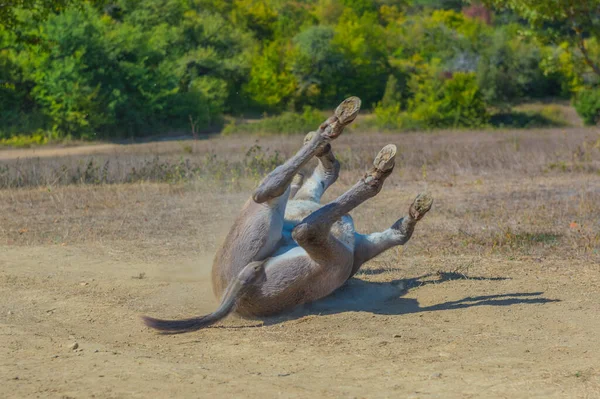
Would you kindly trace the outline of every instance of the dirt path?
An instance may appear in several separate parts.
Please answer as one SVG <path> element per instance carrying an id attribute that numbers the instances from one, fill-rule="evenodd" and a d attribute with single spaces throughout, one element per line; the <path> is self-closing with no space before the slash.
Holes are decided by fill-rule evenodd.
<path id="1" fill-rule="evenodd" d="M 43 247 L 0 247 L 0 397 L 112 398 L 131 397 L 242 397 L 495 398 L 600 398 L 600 346 L 596 345 L 600 323 L 600 265 L 574 260 L 567 265 L 559 260 L 452 257 L 399 259 L 397 270 L 378 269 L 376 264 L 336 296 L 292 316 L 260 322 L 229 318 L 222 328 L 212 328 L 186 335 L 158 336 L 141 325 L 138 315 L 179 316 L 207 312 L 214 308 L 209 279 L 210 256 L 200 260 L 185 258 L 167 265 L 127 261 L 99 249 L 51 246 Z M 442 265 L 469 262 L 469 280 L 451 274 L 414 279 Z M 77 341 L 79 349 L 69 349 Z"/>
<path id="2" fill-rule="evenodd" d="M 22 159 L 33 158 L 40 158 L 61 156 L 82 155 L 105 153 L 117 150 L 119 146 L 115 144 L 96 144 L 92 145 L 75 146 L 65 147 L 37 147 L 25 149 L 0 149 L 0 160 L 8 160 L 20 158 Z"/>

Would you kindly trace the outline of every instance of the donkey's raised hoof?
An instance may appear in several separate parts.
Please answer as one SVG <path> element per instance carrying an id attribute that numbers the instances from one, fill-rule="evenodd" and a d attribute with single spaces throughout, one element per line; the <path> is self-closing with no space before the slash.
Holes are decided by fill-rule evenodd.
<path id="1" fill-rule="evenodd" d="M 337 138 L 343 131 L 343 129 L 355 119 L 359 112 L 361 104 L 361 100 L 357 97 L 352 96 L 346 99 L 336 108 L 334 115 L 321 125 L 319 131 L 321 135 L 330 140 Z"/>
<path id="2" fill-rule="evenodd" d="M 377 187 L 376 193 L 381 189 L 382 184 L 386 177 L 390 175 L 395 165 L 396 146 L 392 144 L 388 144 L 380 150 L 373 162 L 373 166 L 365 175 L 363 179 L 364 183 L 372 187 Z"/>
<path id="3" fill-rule="evenodd" d="M 388 144 L 380 150 L 373 163 L 374 168 L 381 172 L 387 172 L 394 168 L 395 162 L 395 156 L 397 151 L 397 147 L 392 144 Z"/>
<path id="4" fill-rule="evenodd" d="M 420 193 L 415 199 L 409 210 L 410 216 L 417 221 L 422 219 L 427 212 L 431 209 L 433 202 L 433 198 L 427 193 Z"/>
<path id="5" fill-rule="evenodd" d="M 334 114 L 338 119 L 341 124 L 345 126 L 352 122 L 358 114 L 361 106 L 361 100 L 357 97 L 353 96 L 344 100 L 336 109 Z"/>

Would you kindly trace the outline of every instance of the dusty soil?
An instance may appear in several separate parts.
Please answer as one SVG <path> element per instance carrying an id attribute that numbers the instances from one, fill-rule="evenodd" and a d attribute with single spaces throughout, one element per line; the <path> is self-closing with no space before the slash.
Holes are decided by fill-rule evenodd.
<path id="1" fill-rule="evenodd" d="M 0 396 L 7 398 L 253 397 L 465 398 L 600 398 L 600 223 L 600 178 L 597 173 L 555 173 L 543 175 L 464 175 L 449 182 L 412 178 L 404 182 L 400 172 L 377 197 L 360 207 L 354 214 L 360 232 L 385 228 L 402 216 L 415 193 L 428 188 L 437 200 L 405 248 L 392 250 L 365 265 L 365 270 L 332 297 L 277 318 L 256 321 L 231 317 L 217 326 L 186 335 L 161 336 L 143 326 L 138 316 L 179 317 L 211 312 L 215 306 L 209 276 L 213 253 L 249 192 L 242 190 L 220 194 L 197 186 L 137 185 L 0 190 Z M 328 196 L 332 198 L 350 185 L 354 175 L 346 175 Z"/>

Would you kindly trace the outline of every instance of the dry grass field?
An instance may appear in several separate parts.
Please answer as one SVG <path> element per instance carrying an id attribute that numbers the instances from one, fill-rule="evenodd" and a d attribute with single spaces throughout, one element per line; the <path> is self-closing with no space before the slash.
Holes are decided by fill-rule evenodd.
<path id="1" fill-rule="evenodd" d="M 383 230 L 403 215 L 417 192 L 428 190 L 435 198 L 434 206 L 405 247 L 392 250 L 371 261 L 351 282 L 329 298 L 280 317 L 250 321 L 233 316 L 217 326 L 189 334 L 162 336 L 144 327 L 138 316 L 180 317 L 207 313 L 215 308 L 209 277 L 213 254 L 259 177 L 298 149 L 303 137 L 232 137 L 126 145 L 105 144 L 85 147 L 0 150 L 0 398 L 77 398 L 220 397 L 274 398 L 600 398 L 600 133 L 590 128 L 518 131 L 421 133 L 417 134 L 344 134 L 333 145 L 344 172 L 325 197 L 332 200 L 359 178 L 380 147 L 390 142 L 399 146 L 398 166 L 380 194 L 353 212 L 359 232 Z"/>

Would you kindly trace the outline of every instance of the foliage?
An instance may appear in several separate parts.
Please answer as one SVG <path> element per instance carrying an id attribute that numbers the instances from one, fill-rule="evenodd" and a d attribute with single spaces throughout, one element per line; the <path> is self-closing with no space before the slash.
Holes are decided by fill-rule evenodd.
<path id="1" fill-rule="evenodd" d="M 337 99 L 340 86 L 350 71 L 350 66 L 343 54 L 338 44 L 334 42 L 335 31 L 332 27 L 324 26 L 313 26 L 301 32 L 293 38 L 294 50 L 294 56 L 292 60 L 292 70 L 298 85 L 298 104 L 323 105 L 332 105 Z"/>
<path id="2" fill-rule="evenodd" d="M 226 102 L 241 85 L 241 79 L 248 71 L 248 54 L 252 47 L 252 40 L 249 35 L 232 27 L 220 16 L 204 12 L 199 13 L 185 8 L 184 2 L 173 0 L 130 2 L 122 0 L 123 15 L 117 20 L 89 6 L 79 9 L 71 8 L 60 14 L 49 18 L 37 33 L 41 44 L 30 46 L 13 58 L 22 71 L 21 83 L 23 91 L 13 90 L 13 97 L 21 96 L 21 104 L 13 100 L 13 111 L 31 112 L 31 108 L 39 108 L 47 121 L 47 127 L 63 136 L 90 138 L 123 135 L 135 136 L 160 129 L 185 127 L 191 119 L 201 128 L 217 123 L 226 109 Z"/>
<path id="3" fill-rule="evenodd" d="M 336 35 L 334 40 L 349 65 L 346 70 L 341 69 L 337 76 L 338 85 L 336 102 L 351 95 L 359 94 L 365 107 L 370 107 L 380 100 L 388 77 L 391 71 L 387 57 L 388 52 L 385 46 L 386 33 L 383 26 L 378 23 L 377 13 L 369 12 L 359 15 L 350 9 L 346 9 L 340 18 L 335 28 Z"/>
<path id="4" fill-rule="evenodd" d="M 42 132 L 39 132 L 34 134 L 28 135 L 15 135 L 8 138 L 0 138 L 0 147 L 4 146 L 22 148 L 28 148 L 34 146 L 41 145 L 45 144 L 49 142 L 48 136 Z"/>
<path id="5" fill-rule="evenodd" d="M 578 93 L 574 101 L 574 106 L 586 125 L 596 125 L 600 123 L 600 89 L 596 88 L 596 89 L 583 90 Z"/>
<path id="6" fill-rule="evenodd" d="M 399 81 L 397 77 L 393 75 L 390 75 L 387 80 L 383 97 L 379 104 L 381 106 L 386 107 L 398 105 L 402 105 L 402 89 Z"/>
<path id="7" fill-rule="evenodd" d="M 389 103 L 387 104 L 381 103 L 376 106 L 374 110 L 375 118 L 375 123 L 376 127 L 382 130 L 390 130 L 388 131 L 396 130 L 407 129 L 406 120 L 403 121 L 401 107 L 399 103 Z"/>
<path id="8" fill-rule="evenodd" d="M 316 129 L 325 119 L 322 113 L 310 107 L 305 107 L 303 113 L 285 112 L 278 116 L 272 117 L 267 117 L 255 122 L 239 124 L 233 123 L 226 125 L 223 130 L 223 134 L 227 135 L 231 134 L 250 133 L 267 135 L 272 134 L 299 134 L 308 132 Z"/>
<path id="9" fill-rule="evenodd" d="M 481 54 L 481 59 L 478 64 L 477 75 L 478 83 L 482 90 L 485 100 L 490 104 L 508 107 L 512 104 L 543 97 L 560 96 L 562 91 L 559 81 L 558 73 L 551 73 L 548 69 L 544 70 L 542 66 L 544 55 L 540 47 L 527 38 L 518 34 L 518 25 L 508 25 L 495 31 L 491 37 L 490 44 Z"/>
<path id="10" fill-rule="evenodd" d="M 528 21 L 531 33 L 541 40 L 559 45 L 566 42 L 571 51 L 580 53 L 582 62 L 600 78 L 600 65 L 597 59 L 590 54 L 587 47 L 587 38 L 600 39 L 600 0 L 583 0 L 579 1 L 567 0 L 485 0 L 484 2 L 500 8 L 509 9 L 521 17 Z"/>
<path id="11" fill-rule="evenodd" d="M 546 74 L 552 74 L 559 77 L 557 84 L 560 87 L 561 93 L 568 94 L 575 93 L 585 87 L 587 75 L 585 65 L 580 59 L 580 55 L 569 50 L 568 43 L 564 42 L 559 45 L 554 47 L 548 47 L 541 49 L 545 53 L 543 58 L 539 64 Z"/>
<path id="12" fill-rule="evenodd" d="M 262 53 L 256 56 L 250 71 L 250 79 L 244 88 L 244 92 L 260 108 L 270 110 L 280 110 L 286 108 L 292 99 L 297 89 L 297 83 L 292 73 L 290 66 L 285 63 L 286 58 L 285 53 L 286 49 L 277 42 L 273 42 L 263 48 Z"/>
<path id="13" fill-rule="evenodd" d="M 420 129 L 470 127 L 480 127 L 486 125 L 489 117 L 484 100 L 473 73 L 458 72 L 450 76 L 445 75 L 441 76 L 432 68 L 419 75 L 414 75 L 409 82 L 411 97 L 405 112 L 400 112 L 400 103 L 379 104 L 375 111 L 377 126 L 383 129 Z"/>
<path id="14" fill-rule="evenodd" d="M 274 8 L 272 4 L 265 0 L 236 0 L 234 8 L 232 12 L 232 23 L 243 26 L 254 34 L 257 39 L 262 40 L 268 40 L 273 38 L 278 13 Z"/>
<path id="15" fill-rule="evenodd" d="M 276 114 L 260 124 L 230 125 L 225 131 L 294 132 L 314 128 L 312 116 L 291 114 L 306 109 L 331 109 L 347 96 L 360 95 L 364 108 L 373 110 L 378 128 L 397 129 L 480 126 L 487 123 L 489 106 L 501 110 L 502 115 L 518 115 L 510 112 L 511 107 L 532 99 L 571 95 L 598 85 L 597 64 L 600 57 L 600 23 L 595 15 L 600 0 L 577 1 L 569 9 L 570 0 L 486 0 L 503 11 L 493 16 L 489 8 L 459 0 L 310 0 L 290 3 L 279 0 L 85 0 L 10 0 L 0 7 L 0 138 L 29 135 L 42 131 L 53 138 L 107 139 L 140 136 L 173 130 L 203 131 L 221 125 L 225 115 Z"/>
<path id="16" fill-rule="evenodd" d="M 513 109 L 509 111 L 493 113 L 490 117 L 490 125 L 500 128 L 537 128 L 560 127 L 570 126 L 560 107 L 551 104 L 542 106 L 538 109 Z"/>
<path id="17" fill-rule="evenodd" d="M 415 89 L 415 97 L 411 100 L 409 108 L 411 119 L 424 128 L 455 127 L 479 127 L 486 124 L 488 117 L 484 100 L 473 73 L 457 72 L 449 79 L 422 81 L 418 82 L 419 87 Z"/>
<path id="18" fill-rule="evenodd" d="M 26 10 L 30 11 L 30 16 L 38 21 L 46 18 L 53 13 L 57 13 L 62 11 L 71 5 L 76 6 L 81 5 L 81 2 L 73 0 L 3 0 L 2 4 L 0 4 L 0 24 L 9 27 L 13 27 L 19 23 L 16 13 L 17 15 L 20 10 Z M 95 0 L 91 2 L 98 5 L 101 5 L 105 2 L 101 0 Z"/>

